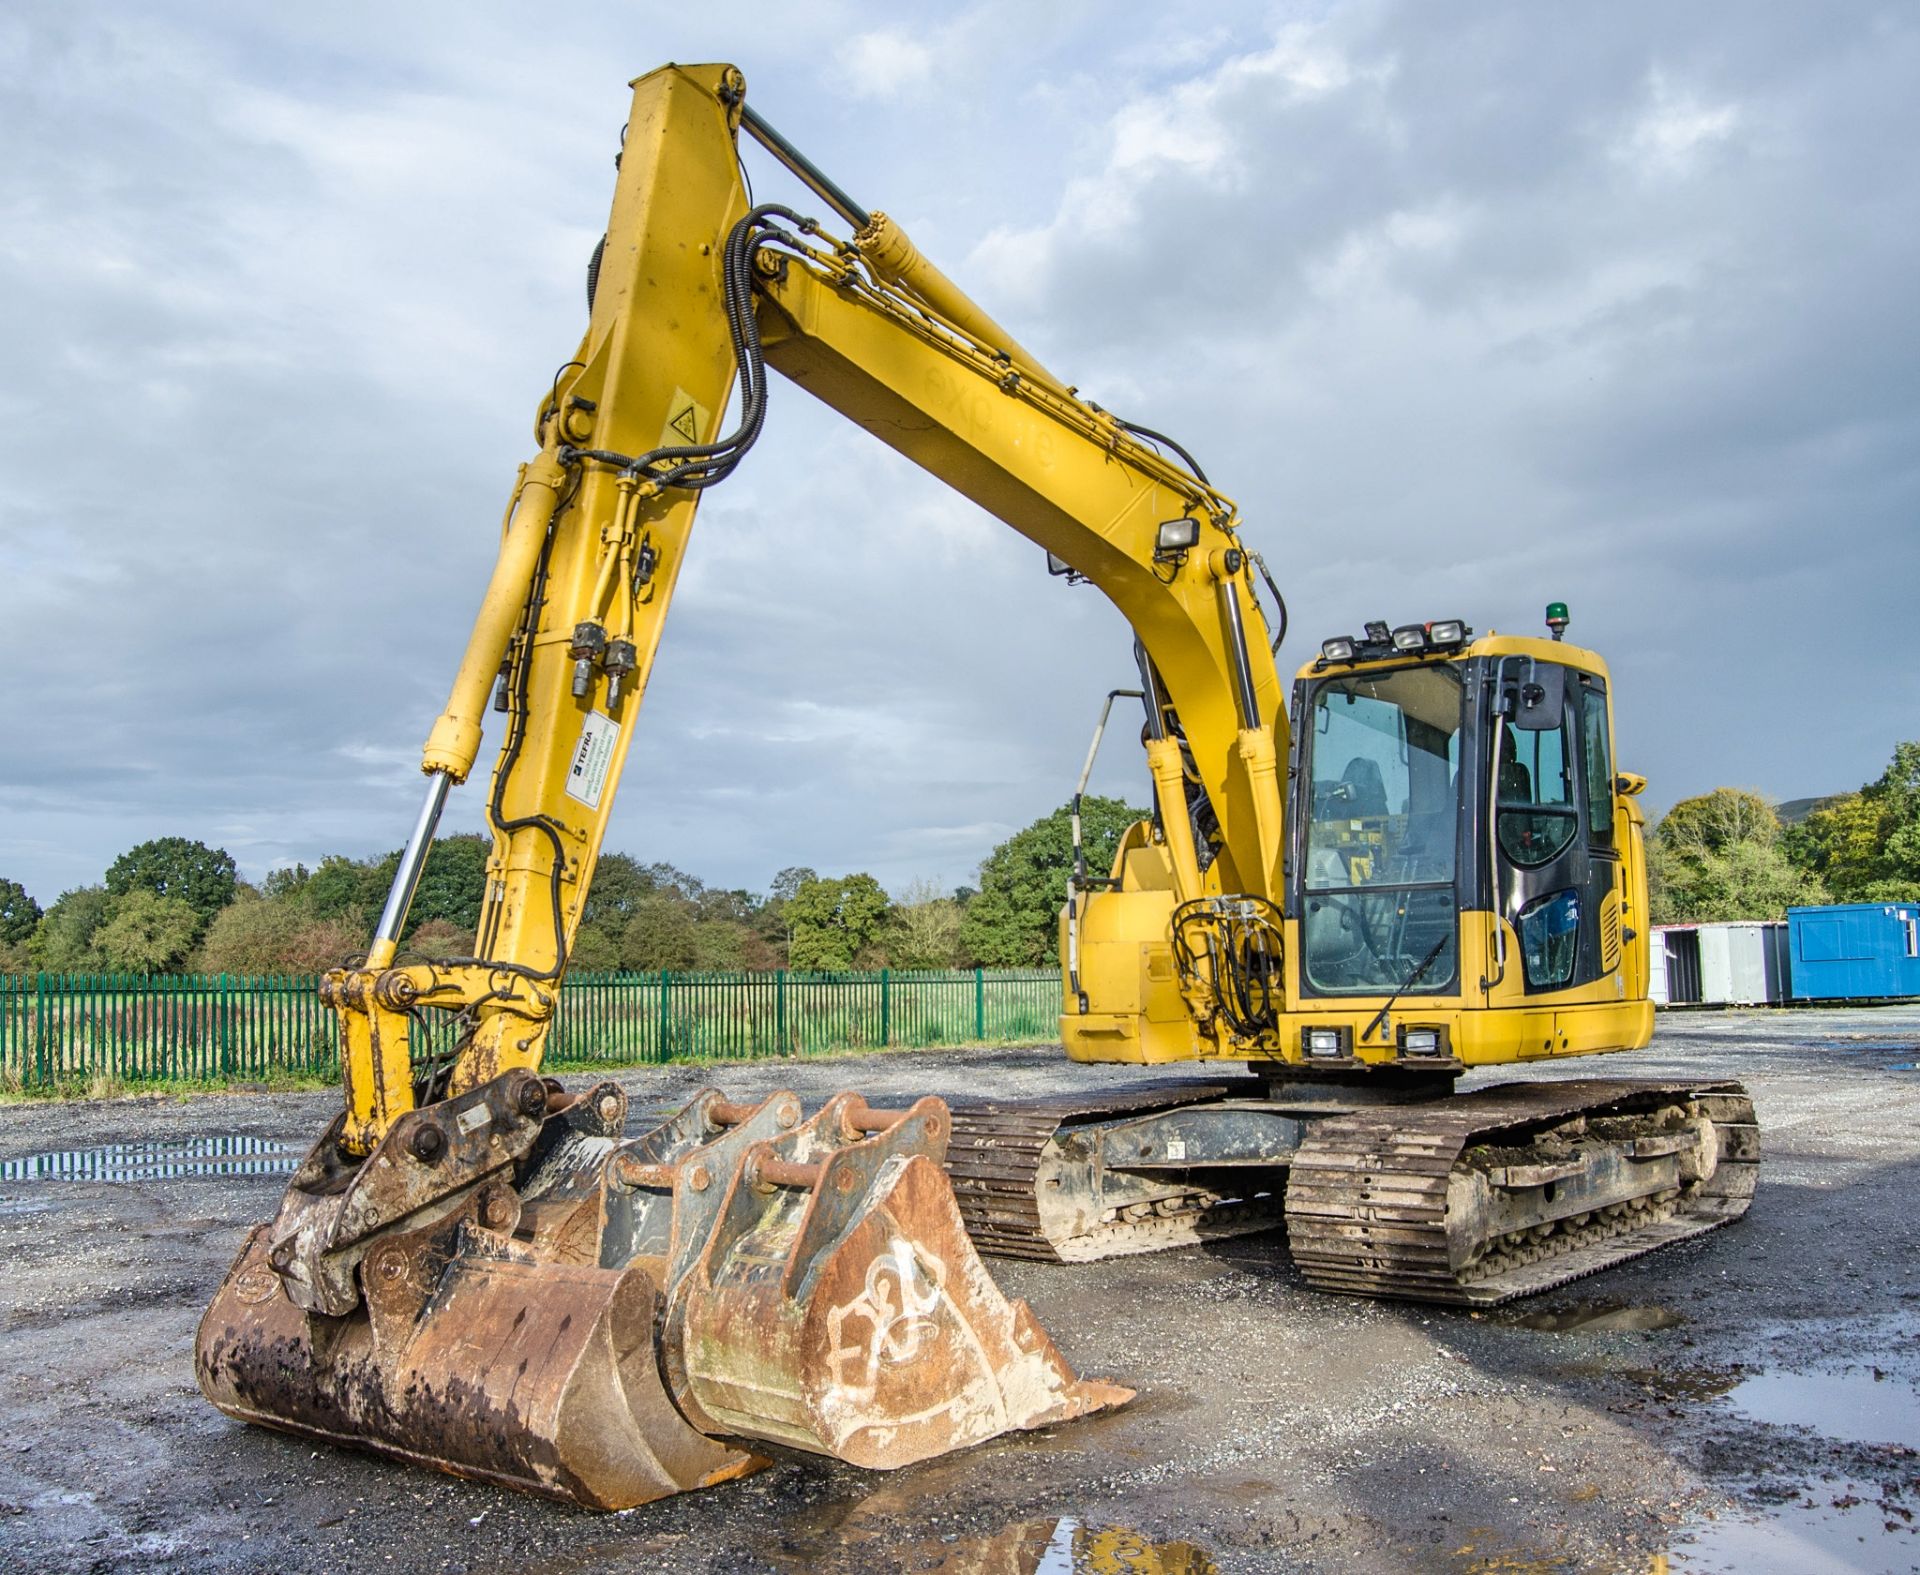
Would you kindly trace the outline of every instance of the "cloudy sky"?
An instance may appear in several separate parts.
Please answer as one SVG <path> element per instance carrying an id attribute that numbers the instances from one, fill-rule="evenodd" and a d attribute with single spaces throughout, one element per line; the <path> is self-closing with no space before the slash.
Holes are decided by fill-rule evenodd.
<path id="1" fill-rule="evenodd" d="M 0 869 L 49 902 L 140 839 L 177 832 L 228 847 L 246 872 L 398 845 L 418 800 L 417 751 L 462 648 L 536 399 L 582 329 L 582 266 L 603 225 L 629 77 L 669 59 L 737 62 L 756 106 L 867 205 L 882 208 L 1061 375 L 1107 406 L 1179 436 L 1240 505 L 1295 612 L 1285 665 L 1372 615 L 1532 630 L 1553 597 L 1614 664 L 1622 765 L 1649 775 L 1654 806 L 1728 782 L 1786 798 L 1856 787 L 1920 728 L 1913 627 L 1920 584 L 1920 13 L 1908 5 L 1602 4 L 869 3 L 279 6 L 12 1 L 0 27 Z M 776 378 L 767 438 L 704 507 L 608 844 L 755 890 L 786 864 L 961 883 L 996 841 L 1065 799 L 1103 690 L 1131 678 L 1125 629 L 1093 592 L 1048 579 L 1037 550 Z M 1121 739 L 1101 783 L 1139 797 L 1139 762 Z M 451 823 L 479 827 L 479 793 L 465 790 Z M 760 194 L 786 189 L 753 151 Z"/>

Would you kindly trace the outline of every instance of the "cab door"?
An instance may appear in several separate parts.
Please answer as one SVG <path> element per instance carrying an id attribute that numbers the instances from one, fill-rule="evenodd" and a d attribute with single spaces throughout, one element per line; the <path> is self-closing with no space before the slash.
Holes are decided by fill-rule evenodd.
<path id="1" fill-rule="evenodd" d="M 1533 658 L 1509 658 L 1500 663 L 1499 711 L 1493 730 L 1495 887 L 1501 912 L 1517 933 L 1522 980 L 1527 995 L 1561 993 L 1597 982 L 1618 967 L 1620 917 L 1605 683 L 1597 676 Z"/>

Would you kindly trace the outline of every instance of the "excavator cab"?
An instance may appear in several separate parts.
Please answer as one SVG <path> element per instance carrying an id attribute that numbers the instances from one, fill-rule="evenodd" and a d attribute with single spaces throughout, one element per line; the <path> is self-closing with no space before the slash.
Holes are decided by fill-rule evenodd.
<path id="1" fill-rule="evenodd" d="M 1614 771 L 1608 671 L 1598 654 L 1562 642 L 1489 635 L 1479 640 L 1457 619 L 1392 630 L 1385 638 L 1331 639 L 1294 684 L 1294 778 L 1301 792 L 1287 874 L 1288 906 L 1298 925 L 1298 1007 L 1303 1019 L 1338 1013 L 1344 1002 L 1394 1000 L 1400 1016 L 1430 1004 L 1455 1014 L 1447 1036 L 1453 1057 L 1466 1064 L 1581 1048 L 1635 1048 L 1649 1037 L 1642 820 L 1632 800 L 1640 781 Z M 1563 1006 L 1569 1026 L 1522 1040 L 1498 1025 Z M 1363 1049 L 1381 1036 L 1364 1021 L 1355 1042 Z"/>
<path id="2" fill-rule="evenodd" d="M 1475 633 L 1452 618 L 1331 638 L 1297 677 L 1280 734 L 1290 739 L 1277 905 L 1229 887 L 1214 841 L 1216 820 L 1183 800 L 1133 829 L 1104 881 L 1080 872 L 1063 916 L 1064 1040 L 1076 1059 L 1152 1062 L 1217 1058 L 1274 1068 L 1458 1070 L 1549 1055 L 1639 1048 L 1650 1038 L 1643 819 L 1634 800 L 1643 779 L 1615 771 L 1608 668 L 1599 654 L 1560 640 Z M 1188 917 L 1256 910 L 1274 915 L 1255 961 L 1220 944 L 1196 962 L 1179 934 Z M 1173 823 L 1193 840 L 1200 891 L 1183 891 Z M 1257 1011 L 1231 1006 L 1258 995 Z"/>

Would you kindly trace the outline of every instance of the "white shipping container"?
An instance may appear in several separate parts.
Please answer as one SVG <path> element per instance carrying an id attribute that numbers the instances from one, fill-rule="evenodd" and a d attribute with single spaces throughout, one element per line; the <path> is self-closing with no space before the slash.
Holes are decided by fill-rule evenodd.
<path id="1" fill-rule="evenodd" d="M 1787 927 L 1784 922 L 1741 921 L 1658 927 L 1653 930 L 1649 996 L 1658 1005 L 1755 1005 L 1785 1002 L 1790 994 Z"/>

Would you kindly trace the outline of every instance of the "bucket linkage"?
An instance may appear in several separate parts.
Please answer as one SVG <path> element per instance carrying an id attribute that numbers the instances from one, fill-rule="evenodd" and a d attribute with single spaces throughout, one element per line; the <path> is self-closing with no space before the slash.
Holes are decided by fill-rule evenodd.
<path id="1" fill-rule="evenodd" d="M 254 1228 L 199 1326 L 195 1368 L 207 1398 L 232 1417 L 602 1509 L 620 1509 L 742 1475 L 766 1463 L 755 1445 L 787 1446 L 882 1470 L 1124 1403 L 1132 1391 L 1077 1376 L 1026 1306 L 1001 1294 L 971 1245 L 942 1165 L 951 1119 L 938 1098 L 887 1111 L 842 1092 L 808 1120 L 791 1092 L 739 1105 L 710 1090 L 641 1136 L 626 1138 L 627 1096 L 611 1081 L 579 1094 L 517 1070 L 465 1094 L 403 1116 L 362 1161 L 341 1154 L 338 1120 L 296 1171 L 276 1219 Z"/>

